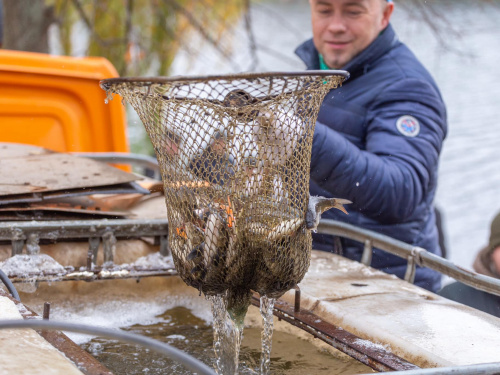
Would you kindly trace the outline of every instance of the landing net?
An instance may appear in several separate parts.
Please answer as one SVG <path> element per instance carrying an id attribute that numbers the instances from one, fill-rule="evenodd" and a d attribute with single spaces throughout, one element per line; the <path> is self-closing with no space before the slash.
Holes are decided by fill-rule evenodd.
<path id="1" fill-rule="evenodd" d="M 148 78 L 110 79 L 101 82 L 101 87 L 109 93 L 118 94 L 137 111 L 152 141 L 161 169 L 169 221 L 169 243 L 177 271 L 184 281 L 207 295 L 248 295 L 250 289 L 273 298 L 279 297 L 302 279 L 309 266 L 312 239 L 310 231 L 305 229 L 304 219 L 309 197 L 309 172 L 312 140 L 318 111 L 326 92 L 339 86 L 345 78 L 345 72 L 313 72 L 254 74 L 210 77 Z"/>

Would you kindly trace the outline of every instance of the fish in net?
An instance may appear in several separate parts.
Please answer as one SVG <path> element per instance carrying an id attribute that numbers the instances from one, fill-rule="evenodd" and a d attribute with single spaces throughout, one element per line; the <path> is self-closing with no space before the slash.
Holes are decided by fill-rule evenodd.
<path id="1" fill-rule="evenodd" d="M 225 295 L 229 313 L 237 323 L 242 324 L 253 291 L 271 298 L 278 298 L 302 280 L 309 266 L 312 243 L 311 230 L 315 230 L 322 212 L 333 207 L 345 211 L 342 205 L 351 202 L 339 199 L 309 196 L 309 172 L 312 141 L 318 110 L 326 93 L 340 85 L 346 77 L 345 72 L 310 71 L 297 73 L 261 73 L 224 76 L 156 78 L 118 78 L 101 81 L 101 87 L 110 94 L 118 94 L 133 107 L 140 117 L 152 142 L 162 172 L 169 227 L 169 244 L 178 274 L 189 285 L 208 295 Z"/>

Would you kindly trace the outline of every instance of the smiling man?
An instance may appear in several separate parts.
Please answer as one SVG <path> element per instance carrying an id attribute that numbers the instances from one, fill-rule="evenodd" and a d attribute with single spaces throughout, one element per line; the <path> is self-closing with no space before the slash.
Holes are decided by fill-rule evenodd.
<path id="1" fill-rule="evenodd" d="M 339 220 L 382 233 L 440 255 L 433 203 L 437 182 L 438 159 L 447 130 L 446 110 L 438 88 L 430 75 L 407 47 L 399 41 L 389 22 L 395 5 L 387 0 L 310 0 L 312 19 L 313 39 L 306 42 L 295 51 L 306 64 L 308 69 L 343 69 L 350 72 L 350 78 L 341 88 L 331 91 L 325 98 L 319 114 L 314 137 L 311 164 L 311 194 L 345 198 L 353 201 L 347 217 L 332 211 L 323 214 L 324 218 Z M 337 239 L 324 235 L 314 235 L 314 249 L 338 252 L 351 259 L 360 260 L 363 248 L 362 244 L 346 239 Z M 375 248 L 371 266 L 402 277 L 405 273 L 406 261 Z M 440 285 L 439 273 L 418 267 L 415 284 L 436 292 Z"/>

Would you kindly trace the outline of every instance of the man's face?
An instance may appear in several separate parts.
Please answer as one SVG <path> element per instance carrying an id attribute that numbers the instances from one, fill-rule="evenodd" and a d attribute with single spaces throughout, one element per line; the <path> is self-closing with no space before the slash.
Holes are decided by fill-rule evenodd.
<path id="1" fill-rule="evenodd" d="M 343 67 L 375 40 L 378 35 L 388 24 L 394 5 L 384 0 L 310 0 L 312 18 L 313 38 L 317 50 L 322 54 L 326 64 L 331 68 L 336 69 Z"/>

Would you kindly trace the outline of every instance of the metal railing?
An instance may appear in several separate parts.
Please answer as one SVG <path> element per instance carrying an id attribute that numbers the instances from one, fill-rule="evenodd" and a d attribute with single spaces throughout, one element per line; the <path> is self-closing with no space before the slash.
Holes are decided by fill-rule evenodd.
<path id="1" fill-rule="evenodd" d="M 479 364 L 448 367 L 434 368 L 420 369 L 401 371 L 387 372 L 384 374 L 391 375 L 500 375 L 500 363 L 486 363 L 484 364 Z M 369 373 L 364 375 L 370 375 Z"/>
<path id="2" fill-rule="evenodd" d="M 426 267 L 437 271 L 454 279 L 472 287 L 495 295 L 500 296 L 500 280 L 498 279 L 476 273 L 460 267 L 448 260 L 431 253 L 421 247 L 413 246 L 388 236 L 340 222 L 332 220 L 321 220 L 318 229 L 318 233 L 333 235 L 348 238 L 365 244 L 361 262 L 369 267 L 371 262 L 373 247 L 377 248 L 407 260 L 408 264 L 404 279 L 413 284 L 415 276 L 416 266 Z"/>
<path id="3" fill-rule="evenodd" d="M 111 236 L 121 238 L 157 237 L 161 253 L 166 256 L 169 252 L 167 239 L 168 227 L 167 219 L 142 219 L 138 220 L 134 219 L 118 220 L 89 220 L 36 222 L 38 221 L 20 222 L 0 222 L 0 241 L 10 241 L 12 245 L 12 256 L 20 253 L 26 241 L 31 241 L 69 239 L 89 239 L 89 254 L 94 253 L 91 257 L 95 262 L 95 254 L 100 238 L 105 239 Z M 500 280 L 473 272 L 460 267 L 448 260 L 431 253 L 422 248 L 410 245 L 385 235 L 344 223 L 331 220 L 321 220 L 318 229 L 319 233 L 345 237 L 365 244 L 361 262 L 370 266 L 372 252 L 374 247 L 408 260 L 408 263 L 405 280 L 413 283 L 417 266 L 428 267 L 476 289 L 500 296 Z"/>
<path id="4" fill-rule="evenodd" d="M 160 180 L 160 171 L 157 159 L 153 157 L 145 155 L 139 154 L 128 153 L 112 152 L 75 152 L 71 154 L 80 157 L 84 157 L 108 163 L 121 164 L 129 164 L 133 166 L 140 167 L 151 170 L 154 174 L 153 178 Z"/>

